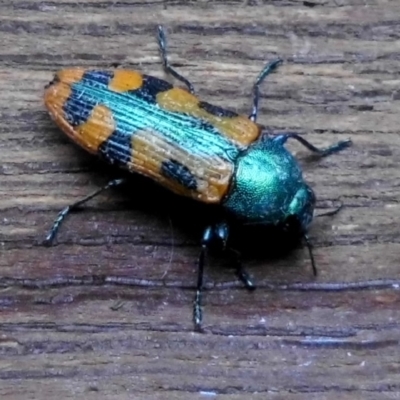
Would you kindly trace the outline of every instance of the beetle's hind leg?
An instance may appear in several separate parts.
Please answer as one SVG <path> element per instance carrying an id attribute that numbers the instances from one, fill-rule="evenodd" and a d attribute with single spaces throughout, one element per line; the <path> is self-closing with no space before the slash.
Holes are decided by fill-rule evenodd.
<path id="1" fill-rule="evenodd" d="M 85 197 L 66 207 L 59 213 L 43 243 L 43 244 L 47 246 L 51 246 L 58 231 L 62 223 L 66 217 L 69 213 L 78 209 L 82 205 L 108 189 L 124 184 L 127 181 L 124 179 L 116 179 L 108 182 L 108 184 Z"/>
<path id="2" fill-rule="evenodd" d="M 167 43 L 166 34 L 164 28 L 159 24 L 157 32 L 157 39 L 162 59 L 164 69 L 175 78 L 184 84 L 188 89 L 190 93 L 194 93 L 194 88 L 190 81 L 177 72 L 170 64 L 167 57 Z"/>
<path id="3" fill-rule="evenodd" d="M 229 226 L 225 223 L 221 223 L 212 226 L 208 226 L 204 231 L 201 243 L 201 249 L 198 261 L 198 273 L 197 278 L 196 293 L 193 306 L 193 318 L 196 331 L 201 331 L 202 317 L 202 295 L 204 287 L 204 267 L 206 254 L 211 247 L 218 247 L 224 251 L 228 251 L 234 259 L 236 274 L 243 283 L 247 289 L 251 290 L 256 289 L 248 274 L 243 268 L 240 258 L 239 252 L 227 247 L 227 243 L 229 232 Z"/>
<path id="4" fill-rule="evenodd" d="M 341 151 L 348 147 L 352 144 L 351 140 L 340 141 L 326 148 L 318 148 L 302 137 L 298 134 L 289 132 L 290 133 L 284 133 L 274 137 L 273 141 L 279 143 L 282 145 L 290 138 L 297 140 L 299 142 L 309 150 L 318 155 L 322 157 L 325 157 L 330 155 Z"/>

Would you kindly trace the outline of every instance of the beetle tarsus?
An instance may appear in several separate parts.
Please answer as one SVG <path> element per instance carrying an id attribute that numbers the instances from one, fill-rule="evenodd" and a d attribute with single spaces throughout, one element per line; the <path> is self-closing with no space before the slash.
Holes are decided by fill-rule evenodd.
<path id="1" fill-rule="evenodd" d="M 201 304 L 202 292 L 198 290 L 197 289 L 194 304 L 194 308 L 193 312 L 194 312 L 193 316 L 194 324 L 194 330 L 198 332 L 202 332 L 202 313 Z"/>
<path id="2" fill-rule="evenodd" d="M 54 239 L 61 224 L 65 218 L 71 210 L 71 206 L 68 206 L 65 208 L 60 212 L 55 220 L 51 229 L 46 237 L 43 242 L 43 245 L 49 247 L 53 244 Z"/>
<path id="3" fill-rule="evenodd" d="M 313 247 L 309 237 L 305 232 L 303 235 L 303 237 L 306 243 L 306 245 L 308 249 L 311 262 L 312 269 L 313 271 L 313 275 L 316 277 L 318 274 L 314 257 L 313 252 Z"/>
<path id="4" fill-rule="evenodd" d="M 238 278 L 244 285 L 248 290 L 253 290 L 256 288 L 253 282 L 250 277 L 250 276 L 244 268 L 241 261 L 240 254 L 238 251 L 231 248 L 228 249 L 234 258 L 234 260 L 236 267 L 235 273 Z"/>
<path id="5" fill-rule="evenodd" d="M 252 291 L 256 289 L 256 287 L 251 279 L 249 275 L 245 269 L 243 269 L 242 265 L 241 265 L 236 268 L 236 274 L 239 279 L 244 285 L 248 290 Z"/>
<path id="6" fill-rule="evenodd" d="M 124 179 L 114 179 L 101 188 L 93 192 L 85 197 L 66 207 L 60 212 L 54 222 L 52 227 L 43 242 L 43 245 L 47 246 L 51 246 L 63 221 L 70 212 L 75 211 L 82 205 L 108 189 L 124 184 L 127 181 Z"/>
<path id="7" fill-rule="evenodd" d="M 207 251 L 207 242 L 205 242 L 204 238 L 207 234 L 207 231 L 209 231 L 210 227 L 208 227 L 205 232 L 203 236 L 203 241 L 200 253 L 198 261 L 198 271 L 195 297 L 193 305 L 193 319 L 196 332 L 197 331 L 201 331 L 202 317 L 202 297 L 203 287 L 204 267 L 205 255 Z"/>

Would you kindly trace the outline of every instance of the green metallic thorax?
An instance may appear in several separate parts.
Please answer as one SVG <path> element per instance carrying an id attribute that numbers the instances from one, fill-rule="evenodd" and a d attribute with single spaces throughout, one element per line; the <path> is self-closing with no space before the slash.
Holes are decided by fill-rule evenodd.
<path id="1" fill-rule="evenodd" d="M 304 229 L 311 222 L 315 198 L 311 188 L 304 182 L 301 170 L 296 160 L 288 150 L 279 141 L 272 138 L 262 137 L 239 156 L 236 162 L 236 169 L 233 183 L 223 205 L 227 209 L 237 217 L 245 222 L 259 224 L 269 224 L 276 225 L 283 222 L 290 216 L 296 216 Z"/>

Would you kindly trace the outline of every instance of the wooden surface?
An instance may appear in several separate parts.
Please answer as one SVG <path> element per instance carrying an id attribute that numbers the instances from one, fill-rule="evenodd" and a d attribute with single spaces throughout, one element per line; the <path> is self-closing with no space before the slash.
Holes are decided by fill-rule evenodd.
<path id="1" fill-rule="evenodd" d="M 161 1 L 58 1 L 17 0 L 0 2 L 0 248 L 0 399 L 67 399 L 71 398 L 100 399 L 391 399 L 400 397 L 400 268 L 399 220 L 400 214 L 400 78 L 400 4 L 397 0 Z M 296 130 L 318 146 L 349 138 L 355 143 L 351 149 L 320 161 L 310 160 L 304 150 L 295 145 L 289 145 L 302 161 L 306 177 L 318 195 L 320 209 L 331 209 L 340 199 L 346 206 L 337 216 L 316 219 L 310 231 L 319 272 L 317 279 L 312 276 L 307 250 L 302 248 L 271 257 L 271 244 L 260 239 L 262 252 L 246 254 L 244 261 L 259 288 L 248 294 L 220 258 L 210 260 L 206 271 L 208 288 L 205 294 L 204 334 L 193 333 L 191 318 L 199 235 L 209 214 L 200 206 L 176 198 L 142 179 L 134 178 L 129 188 L 106 193 L 66 220 L 53 249 L 39 245 L 59 210 L 119 175 L 71 144 L 52 123 L 42 105 L 43 88 L 56 70 L 70 65 L 106 68 L 117 62 L 164 78 L 155 40 L 155 26 L 160 22 L 168 28 L 170 57 L 181 73 L 190 78 L 203 99 L 243 113 L 249 113 L 251 85 L 265 62 L 281 56 L 286 63 L 263 84 L 260 121 L 275 131 Z"/>

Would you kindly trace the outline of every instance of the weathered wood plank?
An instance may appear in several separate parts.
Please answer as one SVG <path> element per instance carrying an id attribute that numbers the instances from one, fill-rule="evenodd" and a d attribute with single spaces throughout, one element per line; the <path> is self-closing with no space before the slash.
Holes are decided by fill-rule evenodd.
<path id="1" fill-rule="evenodd" d="M 398 223 L 400 215 L 399 57 L 400 7 L 398 0 L 228 1 L 94 1 L 86 2 L 18 0 L 0 3 L 0 247 L 0 395 L 2 399 L 48 398 L 161 399 L 213 398 L 230 399 L 388 399 L 399 395 L 400 245 Z M 205 297 L 205 334 L 193 333 L 191 318 L 199 235 L 205 222 L 213 217 L 207 208 L 179 199 L 136 176 L 128 188 L 113 191 L 92 201 L 83 211 L 70 216 L 61 229 L 56 246 L 44 249 L 40 243 L 58 211 L 119 174 L 77 149 L 53 125 L 42 106 L 42 90 L 56 69 L 72 65 L 108 67 L 117 62 L 164 78 L 154 34 L 158 22 L 168 27 L 170 59 L 192 81 L 203 99 L 245 113 L 249 112 L 251 85 L 265 62 L 279 56 L 286 62 L 263 86 L 260 121 L 276 132 L 295 129 L 320 146 L 350 137 L 354 147 L 332 157 L 315 162 L 297 144 L 289 145 L 301 160 L 307 178 L 315 189 L 322 209 L 332 208 L 341 200 L 346 206 L 336 217 L 316 219 L 311 231 L 320 276 L 312 278 L 307 250 L 300 248 L 287 252 L 261 238 L 244 235 L 247 249 L 243 259 L 258 284 L 258 290 L 250 294 L 242 288 L 222 259 L 210 259 Z"/>

